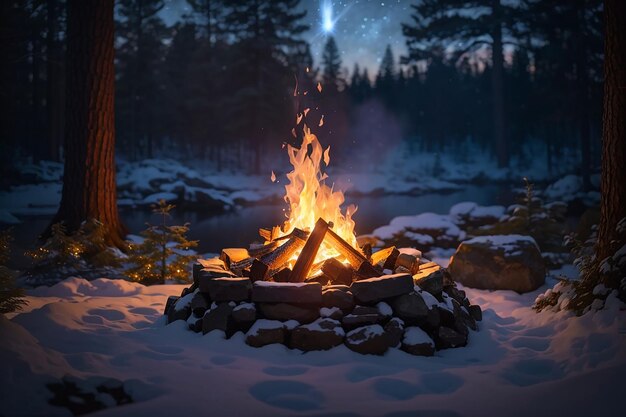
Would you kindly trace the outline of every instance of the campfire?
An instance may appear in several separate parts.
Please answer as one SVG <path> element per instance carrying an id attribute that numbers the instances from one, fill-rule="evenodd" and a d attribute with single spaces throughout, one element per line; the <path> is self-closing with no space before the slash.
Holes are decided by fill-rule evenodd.
<path id="1" fill-rule="evenodd" d="M 354 231 L 355 222 L 352 218 L 357 208 L 351 205 L 343 212 L 344 193 L 326 184 L 328 177 L 322 168 L 330 164 L 330 147 L 324 149 L 315 135 L 305 126 L 302 146 L 298 148 L 288 145 L 287 150 L 293 170 L 286 175 L 289 181 L 285 188 L 285 200 L 289 207 L 284 225 L 258 230 L 263 242 L 244 247 L 223 249 L 219 258 L 198 260 L 193 269 L 194 284 L 184 290 L 181 297 L 169 297 L 166 309 L 169 323 L 184 318 L 192 330 L 205 333 L 215 330 L 223 330 L 228 338 L 237 331 L 246 332 L 246 344 L 257 346 L 273 343 L 283 343 L 302 350 L 325 350 L 342 343 L 357 352 L 381 354 L 391 347 L 401 347 L 408 352 L 423 355 L 432 355 L 436 349 L 463 346 L 467 343 L 468 329 L 477 330 L 476 320 L 481 320 L 480 307 L 470 304 L 464 292 L 457 289 L 443 268 L 423 258 L 418 250 L 400 250 L 394 247 L 373 249 L 370 242 L 360 246 Z"/>

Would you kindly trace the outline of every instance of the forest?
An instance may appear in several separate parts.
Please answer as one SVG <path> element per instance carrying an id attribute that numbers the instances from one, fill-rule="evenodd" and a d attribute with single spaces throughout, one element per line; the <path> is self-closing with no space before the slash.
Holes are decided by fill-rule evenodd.
<path id="1" fill-rule="evenodd" d="M 567 2 L 548 0 L 528 0 L 498 7 L 476 18 L 444 16 L 443 8 L 450 14 L 467 6 L 463 3 L 425 1 L 411 9 L 410 19 L 400 25 L 409 50 L 407 56 L 395 56 L 390 47 L 379 51 L 380 65 L 375 69 L 358 66 L 347 68 L 342 64 L 340 34 L 325 38 L 321 59 L 314 62 L 307 38 L 306 11 L 298 1 L 249 1 L 191 0 L 188 9 L 169 27 L 162 18 L 165 0 L 117 2 L 115 17 L 115 113 L 118 155 L 133 161 L 172 153 L 200 158 L 219 169 L 227 168 L 260 174 L 268 149 L 278 149 L 283 142 L 297 143 L 291 132 L 297 113 L 308 107 L 316 121 L 309 126 L 333 146 L 335 157 L 341 158 L 354 152 L 354 144 L 373 157 L 392 143 L 403 142 L 427 151 L 462 153 L 469 142 L 497 158 L 499 167 L 509 166 L 510 157 L 538 158 L 524 153 L 524 145 L 539 144 L 547 169 L 551 171 L 564 152 L 574 151 L 580 155 L 580 171 L 589 189 L 589 174 L 598 169 L 602 86 L 602 38 L 601 1 Z M 40 160 L 60 160 L 62 154 L 64 85 L 72 80 L 63 67 L 66 50 L 66 14 L 63 0 L 4 2 L 1 21 L 2 37 L 14 41 L 2 43 L 6 64 L 2 66 L 3 99 L 2 130 L 5 164 L 25 156 Z M 293 97 L 296 84 L 310 95 Z M 317 126 L 317 120 L 324 113 L 325 126 Z M 317 81 L 323 85 L 323 95 L 316 92 Z M 493 21 L 503 22 L 493 34 Z M 490 3 L 477 1 L 476 7 Z"/>

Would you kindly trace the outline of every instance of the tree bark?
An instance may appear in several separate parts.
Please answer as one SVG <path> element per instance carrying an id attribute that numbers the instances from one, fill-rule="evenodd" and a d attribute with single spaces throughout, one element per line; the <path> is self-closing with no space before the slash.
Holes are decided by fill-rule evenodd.
<path id="1" fill-rule="evenodd" d="M 114 92 L 115 84 L 114 61 L 114 0 L 69 0 L 67 6 L 68 19 L 67 36 L 66 128 L 65 137 L 65 159 L 62 197 L 59 210 L 51 223 L 64 222 L 69 232 L 78 229 L 83 221 L 94 219 L 102 222 L 107 229 L 106 239 L 109 244 L 124 248 L 125 229 L 120 221 L 117 208 L 114 157 L 115 136 L 114 113 Z"/>
<path id="2" fill-rule="evenodd" d="M 626 56 L 626 2 L 622 0 L 604 0 L 605 27 L 604 66 L 605 79 L 604 85 L 603 133 L 600 217 L 596 255 L 597 259 L 601 261 L 614 253 L 617 248 L 624 244 L 623 239 L 616 232 L 616 225 L 626 214 Z M 614 288 L 620 283 L 612 281 L 609 285 Z"/>
<path id="3" fill-rule="evenodd" d="M 493 111 L 493 134 L 495 143 L 498 166 L 500 168 L 508 167 L 509 162 L 505 136 L 504 132 L 505 128 L 504 116 L 503 81 L 503 63 L 502 24 L 501 7 L 500 0 L 492 0 L 492 11 L 494 22 L 492 33 L 492 89 Z"/>

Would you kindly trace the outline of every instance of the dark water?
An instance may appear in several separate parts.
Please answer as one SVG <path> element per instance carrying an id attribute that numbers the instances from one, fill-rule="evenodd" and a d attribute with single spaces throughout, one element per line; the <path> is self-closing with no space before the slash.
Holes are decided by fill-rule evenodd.
<path id="1" fill-rule="evenodd" d="M 379 226 L 387 224 L 392 218 L 402 215 L 413 215 L 425 212 L 447 213 L 452 205 L 464 201 L 473 201 L 482 205 L 502 204 L 507 205 L 514 201 L 509 188 L 497 185 L 468 185 L 462 190 L 446 194 L 436 193 L 413 196 L 398 195 L 347 197 L 346 204 L 357 204 L 358 210 L 354 216 L 357 234 L 369 233 Z M 184 211 L 173 211 L 171 220 L 172 224 L 190 223 L 189 238 L 199 241 L 199 253 L 218 252 L 224 247 L 246 246 L 259 238 L 258 228 L 283 224 L 286 205 L 258 205 L 218 214 Z M 26 219 L 23 223 L 14 227 L 14 235 L 16 239 L 14 254 L 22 252 L 36 241 L 36 236 L 44 230 L 51 218 L 44 216 Z M 131 233 L 137 233 L 145 228 L 145 222 L 157 223 L 160 219 L 147 210 L 123 210 L 120 214 Z"/>
<path id="2" fill-rule="evenodd" d="M 347 197 L 346 204 L 357 204 L 358 210 L 354 216 L 357 234 L 369 233 L 379 226 L 388 224 L 391 219 L 397 216 L 418 214 L 424 212 L 447 213 L 452 205 L 464 201 L 474 201 L 482 205 L 502 204 L 507 205 L 513 202 L 509 191 L 499 186 L 479 186 L 471 185 L 461 191 L 445 194 L 427 194 L 419 196 L 390 195 L 386 196 Z M 195 212 L 173 212 L 172 221 L 179 223 L 190 222 L 190 238 L 199 240 L 199 252 L 219 252 L 223 247 L 244 246 L 259 239 L 258 230 L 261 226 L 266 228 L 281 224 L 285 220 L 284 211 L 286 205 L 259 205 L 221 214 L 206 214 Z M 123 211 L 122 217 L 131 231 L 136 232 L 143 229 L 146 221 L 158 221 L 147 211 Z"/>

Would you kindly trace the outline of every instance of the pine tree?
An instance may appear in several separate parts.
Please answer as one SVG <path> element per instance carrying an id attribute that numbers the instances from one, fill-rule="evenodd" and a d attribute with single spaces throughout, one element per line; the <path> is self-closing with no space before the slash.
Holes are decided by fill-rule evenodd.
<path id="1" fill-rule="evenodd" d="M 329 36 L 323 50 L 322 58 L 323 74 L 322 72 L 323 88 L 330 92 L 331 95 L 343 89 L 345 82 L 342 77 L 341 70 L 342 63 L 338 48 L 334 37 Z"/>
<path id="2" fill-rule="evenodd" d="M 166 34 L 166 28 L 159 14 L 165 5 L 164 0 L 121 0 L 117 12 L 119 19 L 116 26 L 116 35 L 118 42 L 116 53 L 117 74 L 118 81 L 116 90 L 117 100 L 117 131 L 123 146 L 131 158 L 152 157 L 161 117 L 162 106 L 158 104 L 163 95 L 161 78 L 162 64 L 164 53 L 163 39 Z"/>
<path id="3" fill-rule="evenodd" d="M 10 256 L 10 245 L 12 238 L 9 230 L 0 231 L 0 314 L 10 313 L 21 308 L 28 303 L 23 299 L 24 292 L 16 286 L 15 280 L 17 273 L 9 269 L 6 265 Z"/>
<path id="4" fill-rule="evenodd" d="M 189 229 L 188 224 L 180 225 L 167 225 L 166 221 L 175 205 L 167 204 L 165 200 L 160 200 L 158 205 L 153 206 L 153 212 L 161 216 L 161 224 L 157 225 L 148 224 L 148 228 L 141 233 L 144 239 L 141 244 L 131 244 L 130 255 L 128 261 L 129 266 L 126 271 L 131 280 L 140 282 L 146 285 L 164 284 L 167 279 L 185 283 L 189 281 L 189 265 L 197 256 L 186 252 L 197 245 L 197 241 L 189 241 L 186 236 Z"/>
<path id="5" fill-rule="evenodd" d="M 229 109 L 231 113 L 224 118 L 230 122 L 228 128 L 235 135 L 249 140 L 254 154 L 253 170 L 256 174 L 261 172 L 263 151 L 269 143 L 270 139 L 278 138 L 282 141 L 291 129 L 293 122 L 293 100 L 289 90 L 284 87 L 293 84 L 293 73 L 289 67 L 289 57 L 299 50 L 304 43 L 300 36 L 309 28 L 302 21 L 307 13 L 298 11 L 300 0 L 241 0 L 232 6 L 224 20 L 224 30 L 226 35 L 235 40 L 230 47 L 230 67 L 229 75 L 239 87 L 229 96 Z"/>
<path id="6" fill-rule="evenodd" d="M 503 4 L 500 0 L 474 0 L 468 1 L 446 0 L 424 0 L 413 7 L 412 24 L 403 24 L 403 30 L 410 51 L 406 62 L 414 62 L 428 57 L 434 46 L 444 50 L 451 45 L 457 46 L 456 55 L 461 56 L 487 46 L 491 49 L 491 66 L 493 125 L 493 136 L 499 167 L 508 167 L 509 157 L 506 145 L 507 141 L 504 110 L 503 69 L 504 65 L 503 46 L 506 38 L 513 33 L 520 18 L 517 14 L 520 5 Z M 473 9 L 476 13 L 467 13 Z"/>

